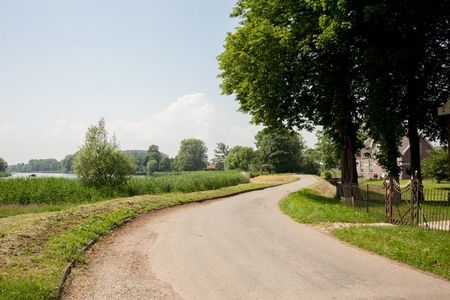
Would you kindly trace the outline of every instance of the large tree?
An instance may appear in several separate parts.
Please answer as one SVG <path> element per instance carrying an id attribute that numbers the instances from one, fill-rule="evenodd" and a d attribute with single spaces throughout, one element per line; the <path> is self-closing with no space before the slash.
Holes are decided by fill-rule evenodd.
<path id="1" fill-rule="evenodd" d="M 250 0 L 238 0 L 231 16 L 240 18 L 240 23 L 235 32 L 227 35 L 224 52 L 219 56 L 223 93 L 234 94 L 242 111 L 251 114 L 253 122 L 263 124 L 270 127 L 285 127 L 293 129 L 310 128 L 314 125 L 322 125 L 339 146 L 340 150 L 343 183 L 357 183 L 357 177 L 355 156 L 357 151 L 357 133 L 361 122 L 359 89 L 355 88 L 359 78 L 358 68 L 354 61 L 356 54 L 355 27 L 351 26 L 355 16 L 349 13 L 349 8 L 346 1 L 318 0 L 268 0 L 264 1 Z"/>
<path id="2" fill-rule="evenodd" d="M 380 143 L 380 151 L 378 157 L 382 165 L 395 177 L 398 172 L 397 160 L 398 154 L 398 145 L 402 136 L 406 133 L 410 141 L 411 160 L 410 170 L 412 174 L 416 173 L 421 180 L 419 131 L 425 132 L 429 138 L 446 141 L 445 129 L 436 115 L 437 107 L 446 100 L 449 94 L 450 76 L 450 53 L 449 49 L 450 39 L 450 1 L 446 0 L 427 1 L 417 0 L 377 0 L 366 3 L 360 2 L 364 16 L 361 35 L 365 42 L 364 49 L 360 54 L 367 85 L 367 124 L 371 134 Z"/>
<path id="3" fill-rule="evenodd" d="M 290 131 L 286 129 L 270 129 L 266 128 L 257 133 L 255 138 L 258 151 L 259 162 L 262 168 L 266 171 L 272 171 L 277 173 L 290 172 L 296 172 L 300 171 L 303 155 L 304 157 L 304 151 L 306 147 L 303 139 L 298 133 Z"/>
<path id="4" fill-rule="evenodd" d="M 191 138 L 193 139 L 185 139 L 181 141 L 180 148 L 177 155 L 175 159 L 175 164 L 178 169 L 184 171 L 193 171 L 202 170 L 206 168 L 207 164 L 207 148 L 202 140 Z"/>
<path id="5" fill-rule="evenodd" d="M 233 146 L 229 151 L 228 155 L 227 155 L 224 163 L 227 170 L 238 170 L 249 171 L 251 167 L 256 161 L 256 153 L 254 149 L 250 147 L 242 146 Z"/>

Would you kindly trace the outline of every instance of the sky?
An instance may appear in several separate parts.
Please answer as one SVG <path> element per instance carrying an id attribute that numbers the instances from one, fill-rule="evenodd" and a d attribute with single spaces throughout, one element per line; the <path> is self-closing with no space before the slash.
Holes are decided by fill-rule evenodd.
<path id="1" fill-rule="evenodd" d="M 238 21 L 229 17 L 235 0 L 174 0 L 166 1 L 144 0 L 13 0 L 0 0 L 0 156 L 10 164 L 25 162 L 34 158 L 61 158 L 78 150 L 82 146 L 87 128 L 103 117 L 106 121 L 108 131 L 116 136 L 122 149 L 147 149 L 150 144 L 157 144 L 163 152 L 175 157 L 181 140 L 187 138 L 199 138 L 205 141 L 211 158 L 216 144 L 221 141 L 231 146 L 238 145 L 254 146 L 254 136 L 262 127 L 249 124 L 251 117 L 237 111 L 239 107 L 233 96 L 221 95 L 217 55 L 221 53 L 227 32 L 232 32 Z M 301 132 L 311 147 L 316 141 L 313 133 Z"/>

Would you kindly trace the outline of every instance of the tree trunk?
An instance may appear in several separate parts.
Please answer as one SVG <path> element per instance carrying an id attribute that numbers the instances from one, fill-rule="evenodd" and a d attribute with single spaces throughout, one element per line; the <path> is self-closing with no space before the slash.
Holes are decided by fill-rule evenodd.
<path id="1" fill-rule="evenodd" d="M 356 133 L 352 124 L 351 120 L 347 119 L 342 122 L 339 127 L 339 134 L 342 142 L 341 159 L 341 178 L 342 184 L 358 184 L 358 181 L 356 165 Z"/>
<path id="2" fill-rule="evenodd" d="M 414 118 L 415 117 L 410 117 L 408 121 L 408 135 L 410 146 L 410 167 L 411 175 L 416 177 L 420 182 L 422 179 L 421 169 L 420 150 L 420 140 L 418 132 L 417 123 Z"/>
<path id="3" fill-rule="evenodd" d="M 421 161 L 420 156 L 420 140 L 417 127 L 417 123 L 413 118 L 408 121 L 408 136 L 410 144 L 410 165 L 411 175 L 414 176 L 418 183 L 419 187 L 417 193 L 417 201 L 422 204 L 424 197 L 422 187 Z"/>

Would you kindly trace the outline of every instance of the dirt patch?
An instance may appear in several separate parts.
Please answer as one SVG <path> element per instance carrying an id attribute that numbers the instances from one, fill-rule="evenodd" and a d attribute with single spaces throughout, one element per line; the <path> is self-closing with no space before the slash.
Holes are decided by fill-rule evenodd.
<path id="1" fill-rule="evenodd" d="M 287 173 L 289 174 L 282 174 L 264 175 L 249 179 L 251 183 L 256 183 L 275 184 L 288 183 L 293 182 L 299 179 L 299 176 L 295 174 Z"/>
<path id="2" fill-rule="evenodd" d="M 71 300 L 78 299 L 181 299 L 176 293 L 171 286 L 158 279 L 150 269 L 149 258 L 149 250 L 155 242 L 157 236 L 150 227 L 155 225 L 152 219 L 158 216 L 162 217 L 168 212 L 161 212 L 142 216 L 131 223 L 115 231 L 111 235 L 97 243 L 89 252 L 86 263 L 75 268 L 67 280 L 62 298 Z"/>
<path id="3" fill-rule="evenodd" d="M 336 196 L 336 187 L 327 181 L 317 176 L 316 175 L 316 180 L 317 178 L 318 182 L 310 187 L 310 188 L 315 190 L 319 192 L 321 195 L 326 197 L 333 198 Z"/>
<path id="4" fill-rule="evenodd" d="M 312 225 L 321 232 L 327 233 L 331 233 L 333 230 L 351 227 L 355 227 L 370 226 L 374 227 L 389 226 L 394 226 L 393 224 L 385 223 L 349 223 L 340 222 L 336 222 L 332 223 L 324 223 Z"/>

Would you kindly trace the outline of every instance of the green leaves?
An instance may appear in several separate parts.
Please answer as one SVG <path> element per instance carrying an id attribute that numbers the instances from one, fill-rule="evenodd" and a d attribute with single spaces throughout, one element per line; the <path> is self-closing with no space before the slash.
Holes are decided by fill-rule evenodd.
<path id="1" fill-rule="evenodd" d="M 441 149 L 437 150 L 429 151 L 429 157 L 425 159 L 423 163 L 423 167 L 424 175 L 433 179 L 439 182 L 450 177 L 448 166 L 448 155 L 446 149 Z"/>
<path id="2" fill-rule="evenodd" d="M 300 170 L 302 159 L 306 147 L 302 138 L 297 133 L 284 129 L 270 130 L 266 128 L 258 133 L 256 136 L 256 143 L 258 150 L 259 161 L 265 171 L 273 171 L 277 173 L 292 172 L 296 172 Z"/>
<path id="3" fill-rule="evenodd" d="M 7 162 L 4 159 L 0 157 L 0 172 L 5 172 L 8 166 Z"/>
<path id="4" fill-rule="evenodd" d="M 115 137 L 108 139 L 108 134 L 105 127 L 105 122 L 102 118 L 98 124 L 90 127 L 87 132 L 85 143 L 75 158 L 73 167 L 75 172 L 85 184 L 101 187 L 116 187 L 124 184 L 135 169 L 135 163 L 131 157 L 120 151 Z"/>
<path id="5" fill-rule="evenodd" d="M 256 153 L 254 149 L 250 147 L 242 146 L 236 146 L 231 148 L 225 160 L 225 168 L 228 170 L 238 170 L 249 171 L 251 166 L 256 163 Z"/>
<path id="6" fill-rule="evenodd" d="M 175 164 L 178 170 L 187 171 L 191 171 L 202 170 L 206 168 L 207 164 L 207 148 L 202 140 L 191 138 L 193 139 L 185 139 L 181 141 L 181 145 L 178 153 L 175 159 Z"/>

